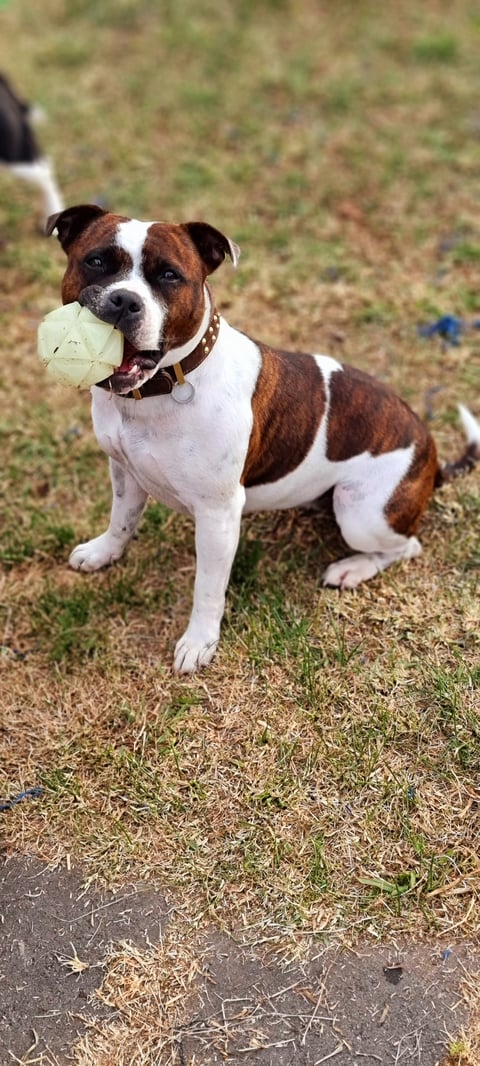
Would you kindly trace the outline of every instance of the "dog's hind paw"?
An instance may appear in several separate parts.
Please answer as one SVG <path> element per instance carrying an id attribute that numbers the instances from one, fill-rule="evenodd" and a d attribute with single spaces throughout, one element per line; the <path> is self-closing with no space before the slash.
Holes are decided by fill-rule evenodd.
<path id="1" fill-rule="evenodd" d="M 382 569 L 379 558 L 373 554 L 356 554 L 329 565 L 323 575 L 323 585 L 335 587 L 342 589 L 353 589 L 363 582 L 371 579 Z"/>
<path id="2" fill-rule="evenodd" d="M 355 554 L 329 565 L 323 575 L 323 585 L 338 587 L 342 589 L 354 589 L 361 583 L 372 578 L 395 562 L 402 560 L 408 560 L 420 555 L 422 548 L 416 537 L 412 536 L 408 538 L 400 538 L 400 544 L 388 551 L 368 552 Z"/>
<path id="3" fill-rule="evenodd" d="M 188 636 L 188 629 L 177 643 L 175 649 L 173 668 L 175 673 L 180 674 L 191 673 L 202 667 L 207 666 L 211 661 L 216 651 L 218 643 L 218 638 L 208 642 L 202 642 L 198 640 L 193 640 Z"/>

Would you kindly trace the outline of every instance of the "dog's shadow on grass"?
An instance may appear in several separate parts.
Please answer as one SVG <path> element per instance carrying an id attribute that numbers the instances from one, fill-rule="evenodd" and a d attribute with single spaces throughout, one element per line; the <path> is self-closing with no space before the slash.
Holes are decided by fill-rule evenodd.
<path id="1" fill-rule="evenodd" d="M 236 598 L 264 590 L 266 585 L 278 588 L 281 583 L 289 584 L 289 576 L 294 575 L 296 583 L 301 579 L 317 585 L 328 563 L 338 556 L 346 547 L 334 518 L 332 506 L 332 493 L 328 493 L 310 507 L 299 508 L 273 512 L 264 512 L 247 517 L 243 520 L 241 536 L 230 579 L 230 595 Z"/>

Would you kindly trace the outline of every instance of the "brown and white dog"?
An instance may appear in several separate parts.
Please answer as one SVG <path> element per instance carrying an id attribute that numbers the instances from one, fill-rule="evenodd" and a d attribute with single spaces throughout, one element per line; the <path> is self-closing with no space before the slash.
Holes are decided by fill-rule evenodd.
<path id="1" fill-rule="evenodd" d="M 228 581 L 238 542 L 243 512 L 307 505 L 333 488 L 333 509 L 343 537 L 356 553 L 327 567 L 323 584 L 352 589 L 398 560 L 416 557 L 422 549 L 414 533 L 434 488 L 480 459 L 480 425 L 465 408 L 460 409 L 469 444 L 461 459 L 440 468 L 435 445 L 425 425 L 391 390 L 363 372 L 341 364 L 329 356 L 274 350 L 231 327 L 216 311 L 206 279 L 228 255 L 235 265 L 240 251 L 233 242 L 205 222 L 173 224 L 132 220 L 85 204 L 68 209 L 48 220 L 48 233 L 55 229 L 69 260 L 61 289 L 64 303 L 78 300 L 102 320 L 115 325 L 125 337 L 123 363 L 109 379 L 92 388 L 94 428 L 100 444 L 109 456 L 114 498 L 107 532 L 75 548 L 69 560 L 73 568 L 90 572 L 118 560 L 136 528 L 149 496 L 194 519 L 197 560 L 193 608 L 187 628 L 175 647 L 174 670 L 185 673 L 210 663 L 218 643 Z"/>

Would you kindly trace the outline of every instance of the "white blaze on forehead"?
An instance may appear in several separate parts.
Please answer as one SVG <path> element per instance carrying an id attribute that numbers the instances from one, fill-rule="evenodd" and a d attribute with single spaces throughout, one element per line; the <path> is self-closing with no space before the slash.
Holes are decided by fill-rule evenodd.
<path id="1" fill-rule="evenodd" d="M 153 223 L 132 219 L 118 224 L 115 243 L 125 251 L 126 251 L 132 260 L 134 272 L 141 274 L 142 257 L 144 244 L 150 227 Z"/>
<path id="2" fill-rule="evenodd" d="M 153 223 L 133 219 L 118 224 L 115 240 L 115 244 L 128 254 L 132 263 L 132 268 L 119 281 L 112 284 L 109 289 L 124 288 L 128 285 L 128 289 L 138 294 L 144 304 L 144 314 L 142 323 L 135 341 L 137 347 L 147 349 L 158 349 L 161 345 L 164 323 L 166 315 L 166 307 L 159 299 L 145 278 L 143 271 L 143 251 L 148 232 Z"/>

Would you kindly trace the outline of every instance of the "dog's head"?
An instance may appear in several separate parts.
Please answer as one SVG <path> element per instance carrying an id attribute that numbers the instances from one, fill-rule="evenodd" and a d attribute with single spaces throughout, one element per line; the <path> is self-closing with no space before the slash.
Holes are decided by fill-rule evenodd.
<path id="1" fill-rule="evenodd" d="M 78 301 L 103 321 L 113 325 L 124 334 L 124 361 L 108 381 L 114 392 L 125 393 L 144 384 L 161 366 L 176 360 L 167 355 L 173 349 L 183 348 L 198 333 L 205 315 L 205 280 L 229 255 L 236 266 L 239 254 L 238 246 L 213 227 L 203 222 L 180 224 L 141 221 L 110 213 L 94 205 L 82 205 L 69 208 L 49 218 L 46 231 L 49 236 L 55 229 L 68 261 L 62 285 L 63 303 Z"/>

